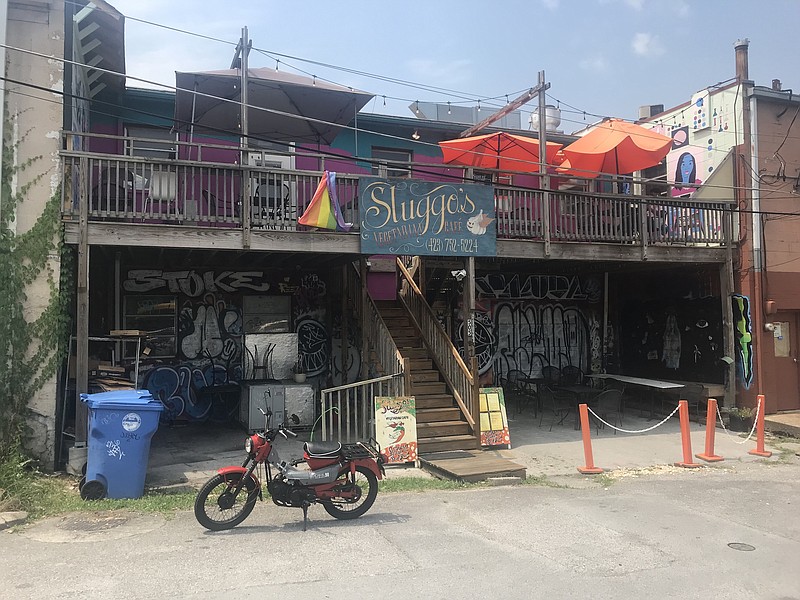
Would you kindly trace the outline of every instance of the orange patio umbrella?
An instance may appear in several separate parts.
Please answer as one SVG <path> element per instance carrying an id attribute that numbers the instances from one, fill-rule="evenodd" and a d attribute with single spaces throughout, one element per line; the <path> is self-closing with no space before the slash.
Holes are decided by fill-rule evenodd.
<path id="1" fill-rule="evenodd" d="M 629 174 L 658 164 L 668 153 L 672 144 L 672 139 L 647 128 L 618 119 L 610 119 L 595 126 L 579 139 L 565 147 L 562 151 L 566 158 L 559 168 L 559 173 L 587 178 L 594 178 L 601 174 Z"/>
<path id="2" fill-rule="evenodd" d="M 535 172 L 539 170 L 539 142 L 537 139 L 500 132 L 489 134 L 439 142 L 443 155 L 443 163 L 472 167 L 480 169 L 494 169 L 502 171 Z M 546 160 L 548 164 L 556 163 L 555 157 L 563 144 L 546 142 Z"/>

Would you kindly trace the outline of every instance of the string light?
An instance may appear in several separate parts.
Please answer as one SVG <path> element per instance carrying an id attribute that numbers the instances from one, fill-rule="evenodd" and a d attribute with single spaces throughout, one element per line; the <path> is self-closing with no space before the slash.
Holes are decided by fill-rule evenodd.
<path id="1" fill-rule="evenodd" d="M 276 59 L 276 63 L 275 70 L 277 73 L 279 70 L 279 66 L 280 60 L 278 59 Z"/>
<path id="2" fill-rule="evenodd" d="M 313 75 L 312 85 L 315 86 L 316 84 L 316 75 Z"/>
<path id="3" fill-rule="evenodd" d="M 447 102 L 448 108 L 447 113 L 448 115 L 451 114 L 451 105 L 450 101 Z"/>
<path id="4" fill-rule="evenodd" d="M 386 106 L 386 97 L 384 94 L 383 99 L 383 106 Z"/>
<path id="5" fill-rule="evenodd" d="M 418 115 L 420 113 L 419 106 L 419 102 L 417 99 L 416 104 L 415 113 Z"/>
<path id="6" fill-rule="evenodd" d="M 478 100 L 477 105 L 477 112 L 481 112 L 481 105 L 480 100 Z"/>

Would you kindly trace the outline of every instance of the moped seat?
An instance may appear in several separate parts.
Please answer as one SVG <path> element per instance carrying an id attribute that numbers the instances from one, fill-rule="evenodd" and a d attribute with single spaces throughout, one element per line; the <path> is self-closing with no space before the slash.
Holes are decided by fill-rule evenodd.
<path id="1" fill-rule="evenodd" d="M 304 450 L 310 457 L 319 458 L 331 458 L 340 454 L 343 445 L 339 442 L 304 442 Z"/>

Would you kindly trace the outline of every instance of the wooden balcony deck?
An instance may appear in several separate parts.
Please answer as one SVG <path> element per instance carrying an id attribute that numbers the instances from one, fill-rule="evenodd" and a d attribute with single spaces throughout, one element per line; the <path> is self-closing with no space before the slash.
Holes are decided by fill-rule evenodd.
<path id="1" fill-rule="evenodd" d="M 82 218 L 91 230 L 91 244 L 263 250 L 303 252 L 359 253 L 358 216 L 358 174 L 337 171 L 337 191 L 345 221 L 355 224 L 349 233 L 313 230 L 296 222 L 310 202 L 323 172 L 270 168 L 196 160 L 202 153 L 184 152 L 195 159 L 166 160 L 68 150 L 62 151 L 64 180 L 62 213 L 69 243 L 78 243 Z M 733 203 L 714 203 L 617 195 L 599 195 L 555 190 L 547 192 L 515 187 L 495 187 L 498 257 L 540 257 L 603 260 L 640 260 L 659 257 L 676 261 L 724 262 L 725 249 L 736 241 L 732 239 Z"/>

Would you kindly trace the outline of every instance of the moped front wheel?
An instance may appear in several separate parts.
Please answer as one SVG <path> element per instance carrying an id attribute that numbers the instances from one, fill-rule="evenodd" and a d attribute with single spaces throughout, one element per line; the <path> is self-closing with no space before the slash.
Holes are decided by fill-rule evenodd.
<path id="1" fill-rule="evenodd" d="M 253 478 L 248 477 L 239 493 L 234 496 L 233 492 L 242 478 L 243 473 L 230 473 L 226 475 L 216 475 L 203 485 L 196 498 L 194 506 L 195 517 L 202 526 L 213 531 L 218 531 L 232 528 L 244 521 L 253 509 L 259 493 L 258 486 Z"/>
<path id="2" fill-rule="evenodd" d="M 347 472 L 342 478 L 339 486 L 341 496 L 321 501 L 324 508 L 328 514 L 338 519 L 352 519 L 360 517 L 370 509 L 376 498 L 378 490 L 378 481 L 373 472 L 365 467 L 357 466 L 353 478 Z"/>

